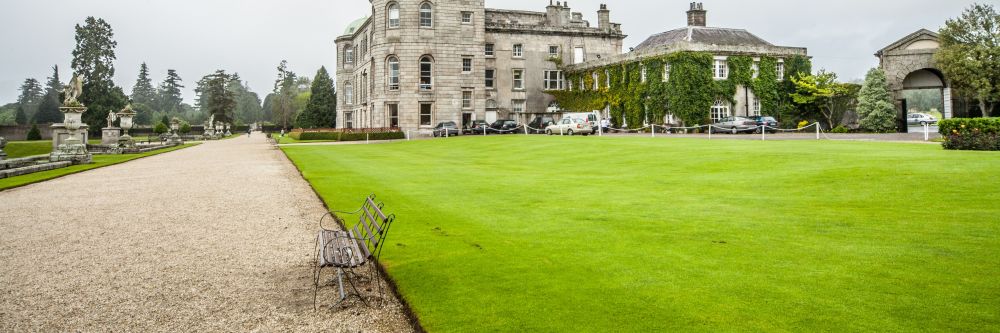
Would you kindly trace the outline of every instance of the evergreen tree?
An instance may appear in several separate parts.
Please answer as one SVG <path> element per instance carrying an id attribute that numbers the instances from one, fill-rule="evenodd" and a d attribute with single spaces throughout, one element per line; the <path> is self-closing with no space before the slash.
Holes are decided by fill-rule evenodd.
<path id="1" fill-rule="evenodd" d="M 42 137 L 39 129 L 37 125 L 38 124 L 32 124 L 32 126 L 27 135 L 26 140 L 31 141 L 37 141 L 42 140 Z"/>
<path id="2" fill-rule="evenodd" d="M 867 73 L 865 81 L 858 95 L 858 103 L 857 110 L 859 117 L 859 123 L 862 128 L 869 131 L 882 133 L 895 131 L 895 109 L 884 72 L 880 69 L 874 68 Z"/>
<path id="3" fill-rule="evenodd" d="M 62 123 L 63 116 L 59 109 L 62 104 L 62 93 L 63 85 L 59 77 L 59 70 L 57 65 L 53 67 L 53 74 L 48 80 L 45 96 L 33 120 L 34 123 Z"/>
<path id="4" fill-rule="evenodd" d="M 25 125 L 28 123 L 24 105 L 19 105 L 15 114 L 15 123 L 18 125 Z"/>
<path id="5" fill-rule="evenodd" d="M 214 121 L 232 123 L 234 119 L 233 115 L 236 107 L 236 101 L 234 92 L 227 88 L 233 78 L 222 70 L 218 70 L 214 73 L 206 76 L 199 80 L 198 85 L 195 91 L 197 95 L 196 99 L 197 103 L 197 107 L 205 113 L 206 117 L 214 116 Z"/>
<path id="6" fill-rule="evenodd" d="M 158 111 L 170 114 L 174 114 L 182 112 L 181 104 L 183 100 L 181 93 L 181 89 L 185 87 L 181 84 L 182 80 L 175 70 L 171 69 L 168 69 L 167 76 L 161 84 L 157 94 L 157 106 L 155 107 Z"/>
<path id="7" fill-rule="evenodd" d="M 102 19 L 92 17 L 88 17 L 83 26 L 76 24 L 76 47 L 73 52 L 72 66 L 75 72 L 83 76 L 83 92 L 79 100 L 88 107 L 88 111 L 83 116 L 84 123 L 90 126 L 90 131 L 95 133 L 102 128 L 109 113 L 122 109 L 127 103 L 127 97 L 121 88 L 115 85 L 113 81 L 115 71 L 113 62 L 116 58 L 115 49 L 117 42 L 113 40 L 114 34 L 110 25 Z"/>
<path id="8" fill-rule="evenodd" d="M 20 88 L 21 92 L 20 96 L 18 98 L 18 119 L 24 118 L 22 120 L 18 120 L 18 124 L 22 125 L 27 124 L 28 120 L 32 118 L 37 111 L 40 104 L 43 100 L 44 95 L 44 91 L 40 83 L 35 78 L 27 78 Z"/>
<path id="9" fill-rule="evenodd" d="M 288 70 L 286 59 L 281 61 L 278 68 L 278 76 L 274 86 L 274 92 L 275 96 L 272 106 L 272 111 L 276 121 L 280 121 L 282 128 L 288 129 L 289 124 L 292 119 L 295 111 L 293 106 L 294 98 L 298 95 L 297 91 L 296 82 L 297 77 L 295 73 Z"/>
<path id="10" fill-rule="evenodd" d="M 149 69 L 146 63 L 141 63 L 140 72 L 136 82 L 132 90 L 131 99 L 132 103 L 137 104 L 153 105 L 156 99 L 157 91 L 153 85 L 149 73 Z"/>
<path id="11" fill-rule="evenodd" d="M 275 121 L 274 114 L 274 101 L 277 94 L 271 93 L 265 96 L 262 106 L 262 110 L 260 120 L 262 121 L 273 122 Z"/>
<path id="12" fill-rule="evenodd" d="M 168 116 L 167 115 L 163 115 L 160 121 L 160 123 L 165 124 L 169 124 L 170 122 L 170 120 Z"/>
<path id="13" fill-rule="evenodd" d="M 137 104 L 133 104 L 133 109 L 136 113 L 133 120 L 135 124 L 144 125 L 152 125 L 153 114 L 154 112 L 152 108 L 149 105 L 140 103 L 135 103 Z"/>
<path id="14" fill-rule="evenodd" d="M 336 114 L 336 95 L 333 82 L 324 66 L 320 68 L 312 82 L 311 91 L 311 95 L 307 105 L 304 111 L 297 120 L 298 126 L 304 128 L 327 128 L 334 127 Z"/>

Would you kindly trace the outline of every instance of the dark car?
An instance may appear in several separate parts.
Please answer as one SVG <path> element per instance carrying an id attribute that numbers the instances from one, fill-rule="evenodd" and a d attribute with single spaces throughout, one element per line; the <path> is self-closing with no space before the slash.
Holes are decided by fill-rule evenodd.
<path id="1" fill-rule="evenodd" d="M 545 128 L 550 125 L 555 123 L 555 118 L 548 116 L 538 116 L 533 119 L 528 125 L 529 129 L 529 133 L 536 134 L 545 134 Z"/>
<path id="2" fill-rule="evenodd" d="M 489 128 L 489 123 L 483 120 L 475 120 L 469 124 L 464 130 L 464 134 L 483 134 L 485 129 Z"/>
<path id="3" fill-rule="evenodd" d="M 766 126 L 769 133 L 778 133 L 778 122 L 775 118 L 768 116 L 756 116 L 754 117 L 750 117 L 750 119 L 756 122 L 757 127 L 756 133 L 760 133 L 763 127 Z"/>
<path id="4" fill-rule="evenodd" d="M 519 127 L 517 122 L 513 120 L 498 120 L 490 125 L 491 133 L 504 134 L 509 134 L 516 133 Z"/>
<path id="5" fill-rule="evenodd" d="M 442 122 L 436 125 L 433 132 L 433 137 L 439 137 L 456 136 L 460 135 L 460 130 L 455 122 Z"/>

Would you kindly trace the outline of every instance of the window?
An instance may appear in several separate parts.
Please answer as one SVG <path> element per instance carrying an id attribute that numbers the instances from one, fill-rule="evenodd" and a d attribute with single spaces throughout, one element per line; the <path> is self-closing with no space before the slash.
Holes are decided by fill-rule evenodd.
<path id="1" fill-rule="evenodd" d="M 723 59 L 717 59 L 714 63 L 714 79 L 727 79 L 728 75 L 728 67 L 727 60 Z"/>
<path id="2" fill-rule="evenodd" d="M 611 88 L 610 84 L 611 82 L 611 76 L 609 71 L 605 69 L 604 74 L 606 79 L 605 84 L 605 88 Z M 623 80 L 625 78 L 624 74 L 623 76 Z"/>
<path id="3" fill-rule="evenodd" d="M 670 79 L 671 65 L 668 63 L 664 65 L 663 74 L 663 82 L 669 82 Z"/>
<path id="4" fill-rule="evenodd" d="M 345 111 L 344 114 L 344 128 L 348 128 L 349 129 L 354 127 L 353 112 L 349 111 Z"/>
<path id="5" fill-rule="evenodd" d="M 752 103 L 751 112 L 751 116 L 760 116 L 761 114 L 761 102 L 759 98 L 755 96 Z"/>
<path id="6" fill-rule="evenodd" d="M 513 72 L 513 89 L 518 90 L 523 90 L 524 88 L 524 70 L 522 69 L 514 69 Z"/>
<path id="7" fill-rule="evenodd" d="M 485 52 L 485 56 L 489 57 L 493 57 L 495 54 L 495 50 L 494 52 L 495 47 L 493 43 L 488 43 L 484 45 Z"/>
<path id="8" fill-rule="evenodd" d="M 641 67 L 640 72 L 641 79 L 641 83 L 646 83 L 647 77 L 647 68 L 644 64 L 640 64 Z"/>
<path id="9" fill-rule="evenodd" d="M 433 25 L 433 9 L 431 4 L 424 2 L 420 7 L 419 13 L 420 19 L 420 28 L 431 28 Z"/>
<path id="10" fill-rule="evenodd" d="M 389 128 L 399 128 L 399 119 L 398 104 L 387 104 L 388 115 L 389 119 Z"/>
<path id="11" fill-rule="evenodd" d="M 513 57 L 523 57 L 523 45 L 521 44 L 514 44 L 512 49 Z"/>
<path id="12" fill-rule="evenodd" d="M 720 121 L 722 119 L 726 118 L 730 116 L 730 112 L 728 103 L 724 100 L 720 98 L 716 100 L 711 110 L 711 119 L 716 122 Z"/>
<path id="13" fill-rule="evenodd" d="M 433 61 L 429 56 L 425 56 L 420 59 L 420 82 L 419 86 L 420 90 L 431 90 L 433 86 Z"/>
<path id="14" fill-rule="evenodd" d="M 525 100 L 512 100 L 512 111 L 516 113 L 521 113 L 525 112 Z"/>
<path id="15" fill-rule="evenodd" d="M 345 93 L 344 91 L 345 103 L 347 105 L 353 105 L 353 97 L 354 93 L 353 86 L 350 82 L 346 82 L 345 85 Z"/>
<path id="16" fill-rule="evenodd" d="M 344 64 L 353 64 L 354 60 L 354 48 L 350 46 L 345 47 L 345 55 Z"/>
<path id="17" fill-rule="evenodd" d="M 785 76 L 785 68 L 784 63 L 779 61 L 776 65 L 777 77 L 778 81 L 783 81 Z"/>
<path id="18" fill-rule="evenodd" d="M 398 59 L 394 56 L 390 56 L 387 62 L 388 74 L 388 90 L 394 91 L 399 90 L 400 82 L 400 68 Z"/>
<path id="19" fill-rule="evenodd" d="M 559 46 L 549 46 L 549 57 L 553 58 L 557 58 L 560 56 L 559 51 Z"/>
<path id="20" fill-rule="evenodd" d="M 462 72 L 466 74 L 472 72 L 473 62 L 473 61 L 472 57 L 467 56 L 462 58 Z"/>
<path id="21" fill-rule="evenodd" d="M 387 26 L 390 28 L 398 28 L 400 25 L 400 15 L 399 4 L 393 3 L 388 6 L 388 21 Z"/>
<path id="22" fill-rule="evenodd" d="M 489 89 L 491 89 L 495 88 L 495 70 L 493 69 L 489 69 L 485 70 L 485 87 Z"/>
<path id="23" fill-rule="evenodd" d="M 752 78 L 754 78 L 754 79 L 758 78 L 760 70 L 760 63 L 759 61 L 755 61 L 752 66 Z"/>
<path id="24" fill-rule="evenodd" d="M 432 126 L 432 121 L 431 116 L 432 104 L 420 104 L 420 126 Z"/>
<path id="25" fill-rule="evenodd" d="M 561 71 L 545 71 L 544 74 L 544 86 L 543 86 L 545 90 L 563 90 L 563 75 Z"/>
<path id="26" fill-rule="evenodd" d="M 463 12 L 461 13 L 462 17 L 462 23 L 465 24 L 472 24 L 473 22 L 473 13 L 471 12 Z"/>
<path id="27" fill-rule="evenodd" d="M 573 64 L 578 64 L 583 63 L 585 59 L 585 55 L 584 48 L 582 47 L 575 47 L 574 50 L 574 59 Z"/>
<path id="28" fill-rule="evenodd" d="M 473 107 L 473 91 L 469 90 L 466 90 L 462 91 L 462 108 L 465 109 L 472 109 Z"/>
<path id="29" fill-rule="evenodd" d="M 594 72 L 593 74 L 592 72 L 593 86 L 593 90 L 599 90 L 599 77 L 598 73 Z"/>

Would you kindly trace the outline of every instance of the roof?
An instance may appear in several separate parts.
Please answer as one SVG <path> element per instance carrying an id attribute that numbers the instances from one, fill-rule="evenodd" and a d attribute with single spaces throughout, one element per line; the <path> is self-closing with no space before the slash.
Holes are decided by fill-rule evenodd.
<path id="1" fill-rule="evenodd" d="M 903 38 L 878 51 L 875 55 L 880 56 L 885 53 L 905 46 L 910 43 L 914 41 L 921 40 L 931 40 L 938 41 L 940 37 L 936 32 L 931 31 L 927 29 L 921 29 Z"/>
<path id="2" fill-rule="evenodd" d="M 348 26 L 345 30 L 343 35 L 352 35 L 367 21 L 369 17 L 367 16 L 366 16 L 354 21 L 350 24 Z"/>
<path id="3" fill-rule="evenodd" d="M 681 41 L 713 45 L 749 46 L 753 45 L 760 46 L 773 46 L 772 44 L 743 29 L 716 28 L 710 27 L 688 26 L 690 27 L 681 28 L 664 32 L 650 37 L 642 43 L 638 45 L 635 49 L 640 50 L 666 45 L 674 44 Z"/>

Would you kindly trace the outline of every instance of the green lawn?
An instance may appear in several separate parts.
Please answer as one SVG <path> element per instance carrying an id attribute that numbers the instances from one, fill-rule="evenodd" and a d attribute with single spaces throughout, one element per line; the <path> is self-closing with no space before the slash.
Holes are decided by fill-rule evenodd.
<path id="1" fill-rule="evenodd" d="M 283 148 L 333 210 L 355 210 L 364 196 L 374 191 L 399 218 L 390 233 L 382 261 L 424 327 L 430 332 L 507 331 L 525 332 L 824 331 L 1000 331 L 1000 157 L 1000 153 L 943 151 L 939 145 L 818 141 L 748 141 L 632 138 L 491 136 L 347 146 L 300 146 Z"/>
<path id="2" fill-rule="evenodd" d="M 0 179 L 0 191 L 53 179 L 85 171 L 122 163 L 145 157 L 156 155 L 190 147 L 197 144 L 187 144 L 146 153 L 140 154 L 114 155 L 93 155 L 93 163 L 84 165 L 76 165 L 64 168 L 35 173 L 11 178 Z"/>
<path id="3" fill-rule="evenodd" d="M 11 159 L 31 156 L 48 154 L 52 152 L 52 141 L 14 141 L 8 142 L 7 146 L 2 150 L 8 154 L 7 158 Z"/>

